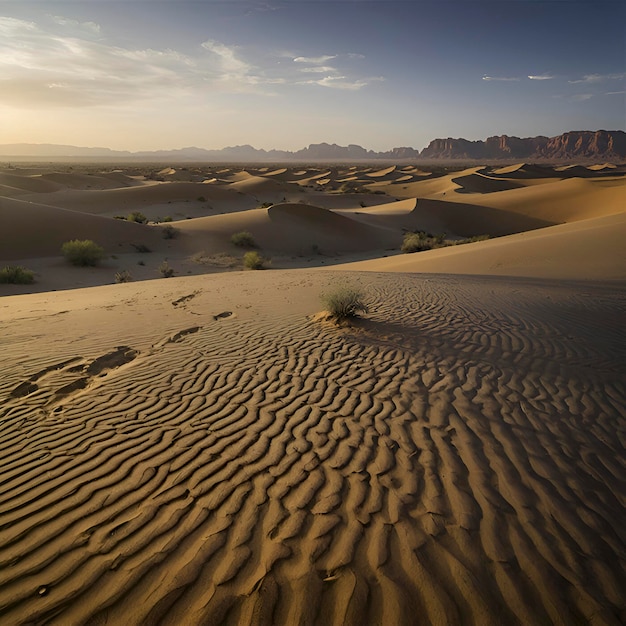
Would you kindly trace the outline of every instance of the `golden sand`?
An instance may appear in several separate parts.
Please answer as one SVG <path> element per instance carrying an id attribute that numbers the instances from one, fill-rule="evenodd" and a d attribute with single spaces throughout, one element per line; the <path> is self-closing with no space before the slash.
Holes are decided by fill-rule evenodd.
<path id="1" fill-rule="evenodd" d="M 400 200 L 406 181 L 385 181 L 401 171 L 372 168 L 320 170 L 331 182 L 320 192 L 312 169 L 279 169 L 206 172 L 220 183 L 143 181 L 135 172 L 96 175 L 114 186 L 98 185 L 87 174 L 58 176 L 8 172 L 0 184 L 26 192 L 0 197 L 0 266 L 18 263 L 37 270 L 35 285 L 0 285 L 0 470 L 0 624 L 435 624 L 624 624 L 626 425 L 626 285 L 624 179 L 618 168 L 592 170 L 589 178 L 564 178 L 567 170 L 524 179 L 522 166 L 433 176 L 407 185 L 411 191 L 424 184 L 433 193 Z M 505 237 L 405 256 L 397 253 L 403 232 L 426 224 L 466 237 L 479 225 Z M 344 283 L 362 289 L 370 311 L 360 319 L 339 326 L 320 317 L 320 295 Z M 111 256 L 98 268 L 69 268 L 58 252 L 61 242 L 78 236 L 97 240 Z M 273 265 L 268 272 L 239 271 L 242 250 L 230 243 L 231 233 L 249 229 Z M 178 237 L 163 239 L 161 226 L 111 219 L 137 209 L 154 215 L 170 207 Z M 349 172 L 364 186 L 355 193 L 340 193 L 337 181 Z M 270 208 L 257 208 L 280 185 L 287 185 L 287 198 Z M 189 260 L 209 257 L 233 258 L 235 271 Z M 112 285 L 113 273 L 127 267 L 139 281 Z M 157 267 L 165 257 L 177 272 L 176 278 L 159 279 Z M 496 190 L 490 181 L 477 192 L 477 176 L 504 179 L 506 189 Z M 453 191 L 468 177 L 472 190 Z M 153 251 L 138 253 L 139 242 Z"/>

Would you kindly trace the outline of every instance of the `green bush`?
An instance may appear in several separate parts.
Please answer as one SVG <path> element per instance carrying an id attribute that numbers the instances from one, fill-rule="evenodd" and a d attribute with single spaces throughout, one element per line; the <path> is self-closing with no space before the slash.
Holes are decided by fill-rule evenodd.
<path id="1" fill-rule="evenodd" d="M 433 246 L 431 238 L 425 233 L 420 232 L 418 233 L 407 233 L 404 238 L 401 248 L 402 252 L 409 253 L 417 252 L 432 249 Z"/>
<path id="2" fill-rule="evenodd" d="M 257 270 L 263 269 L 265 266 L 265 260 L 260 256 L 258 252 L 254 251 L 249 251 L 244 254 L 243 261 L 244 267 L 248 269 Z"/>
<path id="3" fill-rule="evenodd" d="M 252 248 L 256 247 L 256 243 L 251 233 L 246 231 L 242 231 L 231 235 L 230 241 L 233 245 L 246 248 Z"/>
<path id="4" fill-rule="evenodd" d="M 31 284 L 35 282 L 34 274 L 32 271 L 21 266 L 4 266 L 0 271 L 0 283 L 9 284 Z"/>
<path id="5" fill-rule="evenodd" d="M 104 257 L 104 249 L 91 240 L 71 240 L 63 244 L 61 250 L 66 259 L 73 265 L 80 266 L 96 266 Z"/>
<path id="6" fill-rule="evenodd" d="M 127 217 L 127 220 L 133 222 L 144 224 L 147 223 L 148 219 L 145 215 L 138 211 L 133 211 L 135 212 L 131 212 Z"/>
<path id="7" fill-rule="evenodd" d="M 331 316 L 337 320 L 344 320 L 342 319 L 357 317 L 360 312 L 364 313 L 368 312 L 368 307 L 364 300 L 364 295 L 360 290 L 354 287 L 343 285 L 321 295 L 322 302 Z"/>

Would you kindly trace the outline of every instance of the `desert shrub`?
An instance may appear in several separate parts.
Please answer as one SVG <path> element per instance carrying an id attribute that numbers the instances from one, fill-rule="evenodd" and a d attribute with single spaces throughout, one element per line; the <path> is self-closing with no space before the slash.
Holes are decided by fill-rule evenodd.
<path id="1" fill-rule="evenodd" d="M 432 238 L 427 236 L 425 233 L 420 232 L 418 233 L 406 233 L 401 248 L 402 252 L 411 253 L 432 249 L 433 245 Z"/>
<path id="2" fill-rule="evenodd" d="M 159 267 L 159 271 L 162 277 L 167 278 L 172 277 L 174 274 L 174 270 L 170 267 L 168 262 L 167 261 L 163 261 Z"/>
<path id="3" fill-rule="evenodd" d="M 118 215 L 114 216 L 114 219 L 127 221 L 127 217 L 122 215 Z"/>
<path id="4" fill-rule="evenodd" d="M 203 196 L 199 196 L 197 199 L 198 202 L 206 202 L 206 198 Z"/>
<path id="5" fill-rule="evenodd" d="M 246 231 L 240 231 L 242 232 L 235 233 L 231 236 L 230 241 L 233 245 L 246 248 L 251 248 L 256 247 L 256 243 L 251 233 Z"/>
<path id="6" fill-rule="evenodd" d="M 176 238 L 178 234 L 178 230 L 171 225 L 169 224 L 163 227 L 162 228 L 163 239 L 172 239 Z"/>
<path id="7" fill-rule="evenodd" d="M 63 244 L 61 250 L 66 259 L 72 264 L 78 266 L 96 266 L 104 256 L 104 249 L 91 240 L 71 240 Z"/>
<path id="8" fill-rule="evenodd" d="M 341 285 L 328 292 L 322 293 L 321 298 L 322 302 L 331 316 L 337 320 L 344 320 L 342 319 L 357 317 L 360 312 L 365 313 L 368 311 L 368 307 L 364 300 L 364 296 L 361 290 L 352 286 Z"/>
<path id="9" fill-rule="evenodd" d="M 127 219 L 129 221 L 143 224 L 147 223 L 148 219 L 145 215 L 138 211 L 135 211 L 128 214 Z"/>
<path id="10" fill-rule="evenodd" d="M 166 216 L 160 221 L 165 222 L 172 222 L 173 220 L 174 219 L 170 216 Z"/>
<path id="11" fill-rule="evenodd" d="M 30 270 L 21 266 L 11 266 L 6 266 L 0 269 L 0 283 L 9 284 L 31 284 L 35 282 L 33 271 Z"/>
<path id="12" fill-rule="evenodd" d="M 122 283 L 131 282 L 132 280 L 132 276 L 128 270 L 124 270 L 117 272 L 115 275 L 115 282 L 118 283 Z"/>
<path id="13" fill-rule="evenodd" d="M 259 270 L 265 268 L 265 260 L 260 256 L 258 252 L 254 251 L 249 251 L 244 254 L 243 261 L 244 267 L 248 269 L 255 270 Z"/>

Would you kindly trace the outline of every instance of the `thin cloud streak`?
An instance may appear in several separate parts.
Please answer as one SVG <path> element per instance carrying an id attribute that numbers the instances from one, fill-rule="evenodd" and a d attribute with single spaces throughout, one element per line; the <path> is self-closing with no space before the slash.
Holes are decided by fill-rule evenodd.
<path id="1" fill-rule="evenodd" d="M 606 81 L 611 80 L 621 80 L 626 78 L 626 73 L 618 73 L 614 74 L 592 74 L 586 75 L 581 79 L 567 81 L 571 84 L 581 84 L 597 83 Z"/>
<path id="2" fill-rule="evenodd" d="M 493 81 L 512 82 L 516 82 L 520 80 L 520 78 L 514 77 L 501 77 L 483 76 L 482 79 L 484 81 Z"/>
<path id="3" fill-rule="evenodd" d="M 299 56 L 293 59 L 294 62 L 299 63 L 306 63 L 313 64 L 317 65 L 322 64 L 330 60 L 337 58 L 337 55 L 323 55 L 316 57 L 307 57 Z"/>

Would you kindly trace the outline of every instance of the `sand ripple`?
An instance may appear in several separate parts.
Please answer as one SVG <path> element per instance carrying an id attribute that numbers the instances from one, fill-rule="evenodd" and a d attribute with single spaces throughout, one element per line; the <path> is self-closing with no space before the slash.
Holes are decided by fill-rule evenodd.
<path id="1" fill-rule="evenodd" d="M 626 302 L 623 292 L 599 288 L 584 291 L 516 281 L 369 276 L 373 315 L 355 328 L 340 329 L 297 314 L 244 320 L 235 315 L 208 315 L 138 350 L 120 328 L 118 346 L 100 346 L 97 354 L 54 359 L 42 355 L 27 376 L 10 375 L 0 386 L 0 620 L 6 624 L 311 624 L 619 624 L 626 619 L 623 591 L 626 558 L 624 524 L 626 334 L 620 314 Z"/>

